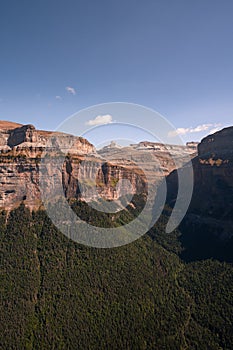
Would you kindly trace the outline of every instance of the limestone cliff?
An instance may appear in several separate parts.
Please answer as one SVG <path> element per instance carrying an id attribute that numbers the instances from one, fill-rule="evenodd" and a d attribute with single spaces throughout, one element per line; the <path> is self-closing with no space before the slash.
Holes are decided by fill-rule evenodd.
<path id="1" fill-rule="evenodd" d="M 186 216 L 180 228 L 183 233 L 181 239 L 184 245 L 185 249 L 183 254 L 189 256 L 196 258 L 215 257 L 219 258 L 223 257 L 226 258 L 226 250 L 232 258 L 233 240 L 233 142 L 233 127 L 229 127 L 206 137 L 201 142 L 198 147 L 198 156 L 193 159 L 194 181 L 194 189 L 192 199 Z M 168 200 L 170 205 L 174 204 L 176 199 L 177 185 L 177 181 L 176 170 L 167 177 L 169 199 Z M 196 253 L 200 255 L 195 256 Z"/>
<path id="2" fill-rule="evenodd" d="M 210 135 L 202 140 L 198 147 L 198 156 L 193 160 L 194 174 L 194 190 L 193 197 L 190 209 L 194 211 L 200 211 L 203 215 L 207 215 L 216 218 L 225 218 L 227 217 L 232 218 L 233 204 L 232 200 L 233 196 L 233 127 L 229 127 L 212 135 Z M 201 195 L 202 200 L 199 199 Z"/>
<path id="3" fill-rule="evenodd" d="M 122 147 L 113 142 L 109 145 L 97 151 L 101 156 L 110 161 L 123 166 L 133 164 L 137 164 L 141 168 L 145 169 L 147 180 L 151 182 L 158 182 L 163 177 L 167 176 L 175 169 L 182 166 L 190 159 L 197 155 L 197 143 L 193 142 L 187 143 L 187 146 L 179 145 L 174 145 L 150 142 L 145 141 L 137 144 L 132 144 L 128 146 Z"/>
<path id="4" fill-rule="evenodd" d="M 76 198 L 88 200 L 95 200 L 100 197 L 107 199 L 117 199 L 125 192 L 124 185 L 117 186 L 121 179 L 128 179 L 132 185 L 133 193 L 137 193 L 145 191 L 146 185 L 143 173 L 138 168 L 133 165 L 129 167 L 106 161 L 96 153 L 95 147 L 82 137 L 77 137 L 67 134 L 36 130 L 33 125 L 22 125 L 8 122 L 0 121 L 0 208 L 10 209 L 17 206 L 22 202 L 32 209 L 40 207 L 41 203 L 40 188 L 39 171 L 41 171 L 41 156 L 47 151 L 52 156 L 51 163 L 44 170 L 45 185 L 48 192 L 59 180 L 62 184 L 66 198 Z M 62 167 L 59 167 L 56 161 L 59 151 L 62 151 L 65 156 Z M 82 193 L 80 190 L 81 183 Z"/>

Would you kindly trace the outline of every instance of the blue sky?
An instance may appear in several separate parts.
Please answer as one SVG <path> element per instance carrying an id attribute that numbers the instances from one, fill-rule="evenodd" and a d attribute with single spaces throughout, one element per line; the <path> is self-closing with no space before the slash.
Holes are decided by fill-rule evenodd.
<path id="1" fill-rule="evenodd" d="M 154 109 L 164 116 L 179 129 L 184 140 L 198 140 L 215 127 L 222 127 L 232 124 L 233 114 L 233 0 L 175 0 L 148 0 L 144 1 L 130 0 L 107 1 L 71 0 L 42 0 L 38 1 L 18 0 L 1 1 L 0 16 L 0 119 L 34 124 L 39 129 L 55 129 L 64 119 L 82 109 L 96 104 L 115 101 L 137 103 Z M 208 130 L 201 125 L 210 125 Z"/>

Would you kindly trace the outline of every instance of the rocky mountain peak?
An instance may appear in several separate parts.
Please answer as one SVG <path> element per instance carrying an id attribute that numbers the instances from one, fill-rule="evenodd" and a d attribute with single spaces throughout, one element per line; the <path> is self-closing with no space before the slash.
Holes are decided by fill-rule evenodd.
<path id="1" fill-rule="evenodd" d="M 232 151 L 233 149 L 233 127 L 228 127 L 219 131 L 204 138 L 198 146 L 198 153 L 199 155 L 203 155 L 209 153 L 219 152 L 228 151 Z"/>

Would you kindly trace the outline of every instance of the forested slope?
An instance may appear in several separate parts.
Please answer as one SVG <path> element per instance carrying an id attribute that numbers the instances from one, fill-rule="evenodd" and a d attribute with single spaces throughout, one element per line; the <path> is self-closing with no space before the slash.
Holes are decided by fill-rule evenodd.
<path id="1" fill-rule="evenodd" d="M 1 270 L 0 349 L 163 349 L 233 349 L 233 333 L 232 329 L 233 315 L 233 267 L 229 264 L 208 260 L 186 264 L 179 259 L 178 255 L 161 246 L 152 235 L 147 235 L 129 245 L 111 249 L 98 249 L 86 247 L 73 242 L 57 231 L 43 211 L 31 213 L 22 206 L 8 214 L 6 222 L 6 214 L 1 212 Z M 75 209 L 84 215 L 87 210 L 85 203 L 76 203 Z M 173 239 L 173 250 L 179 251 L 179 242 Z M 133 213 L 124 212 L 124 219 L 131 220 Z M 104 218 L 100 216 L 91 218 L 96 224 Z M 120 223 L 120 215 L 112 225 Z M 153 233 L 156 237 L 156 227 Z"/>

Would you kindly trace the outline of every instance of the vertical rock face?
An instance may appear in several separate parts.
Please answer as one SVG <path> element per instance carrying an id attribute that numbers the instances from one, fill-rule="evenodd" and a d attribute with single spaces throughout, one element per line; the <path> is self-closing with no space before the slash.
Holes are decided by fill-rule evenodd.
<path id="1" fill-rule="evenodd" d="M 35 127 L 32 125 L 26 125 L 19 127 L 11 131 L 7 142 L 8 146 L 12 148 L 25 142 L 30 142 L 34 143 L 39 141 L 38 133 L 35 132 Z"/>
<path id="2" fill-rule="evenodd" d="M 218 217 L 227 216 L 233 209 L 233 204 L 232 200 L 233 196 L 233 127 L 230 127 L 218 132 L 203 139 L 198 148 L 198 157 L 194 159 L 193 165 L 194 169 L 195 183 L 193 199 L 191 205 L 194 210 L 200 210 L 201 212 L 211 216 Z M 200 201 L 200 196 L 203 199 Z"/>
<path id="3" fill-rule="evenodd" d="M 67 198 L 77 198 L 87 201 L 97 200 L 101 198 L 108 200 L 116 200 L 127 193 L 138 194 L 147 193 L 147 183 L 157 183 L 178 166 L 182 166 L 185 161 L 185 155 L 194 155 L 197 146 L 194 142 L 186 146 L 166 145 L 157 143 L 145 142 L 122 148 L 113 143 L 98 152 L 86 139 L 67 134 L 38 130 L 32 125 L 24 125 L 8 122 L 0 121 L 0 208 L 10 209 L 17 206 L 23 201 L 25 205 L 33 209 L 40 207 L 41 203 L 41 177 L 45 189 L 48 193 L 59 184 Z M 46 169 L 40 159 L 47 153 L 51 158 L 51 162 L 47 164 Z M 62 153 L 63 155 L 62 164 L 59 164 Z"/>
<path id="4" fill-rule="evenodd" d="M 203 139 L 198 148 L 198 156 L 193 159 L 194 181 L 194 187 L 192 199 L 186 216 L 181 226 L 181 232 L 183 232 L 182 239 L 185 248 L 184 255 L 194 258 L 201 258 L 212 257 L 228 259 L 232 260 L 233 238 L 233 139 L 233 126 L 218 132 Z M 170 204 L 175 202 L 177 183 L 176 171 L 175 171 L 167 177 L 169 197 Z"/>
<path id="5" fill-rule="evenodd" d="M 224 152 L 230 152 L 230 154 L 233 150 L 233 127 L 228 127 L 212 135 L 210 135 L 203 139 L 201 143 L 198 146 L 198 154 L 199 156 L 204 155 L 210 153 L 219 152 L 223 153 Z"/>
<path id="6" fill-rule="evenodd" d="M 106 159 L 117 164 L 124 166 L 132 164 L 137 164 L 140 168 L 145 170 L 148 182 L 158 182 L 163 177 L 169 175 L 172 171 L 178 167 L 180 167 L 196 155 L 197 151 L 197 143 L 191 142 L 185 146 L 179 145 L 166 145 L 159 143 L 148 142 L 144 141 L 137 144 L 133 144 L 129 146 L 123 147 L 118 146 L 117 144 L 113 142 L 108 146 L 106 146 L 98 151 L 99 154 Z"/>
<path id="7" fill-rule="evenodd" d="M 146 192 L 146 182 L 144 174 L 138 169 L 134 167 L 129 168 L 120 166 L 113 163 L 107 162 L 97 158 L 95 159 L 90 159 L 87 157 L 83 158 L 72 156 L 66 159 L 65 169 L 63 172 L 63 186 L 65 194 L 67 198 L 79 198 L 87 201 L 96 200 L 102 198 L 106 200 L 116 200 L 125 194 L 128 190 L 132 190 L 134 195 L 135 194 Z M 131 185 L 130 189 L 128 188 L 128 184 L 121 180 L 128 180 Z"/>
<path id="8" fill-rule="evenodd" d="M 0 122 L 0 208 L 10 209 L 17 206 L 23 201 L 25 205 L 33 209 L 40 207 L 41 203 L 40 178 L 42 172 L 46 191 L 50 191 L 55 186 L 60 183 L 67 198 L 76 198 L 83 199 L 87 201 L 95 200 L 101 197 L 110 200 L 119 198 L 126 189 L 120 180 L 127 179 L 131 182 L 133 193 L 140 193 L 146 190 L 146 183 L 142 172 L 134 166 L 125 166 L 106 161 L 97 154 L 93 145 L 83 138 L 61 133 L 55 133 L 38 130 L 32 125 L 23 125 L 7 122 Z M 41 158 L 46 152 L 51 158 L 51 164 L 47 164 L 46 170 L 41 162 Z M 62 165 L 58 161 L 63 153 Z"/>

